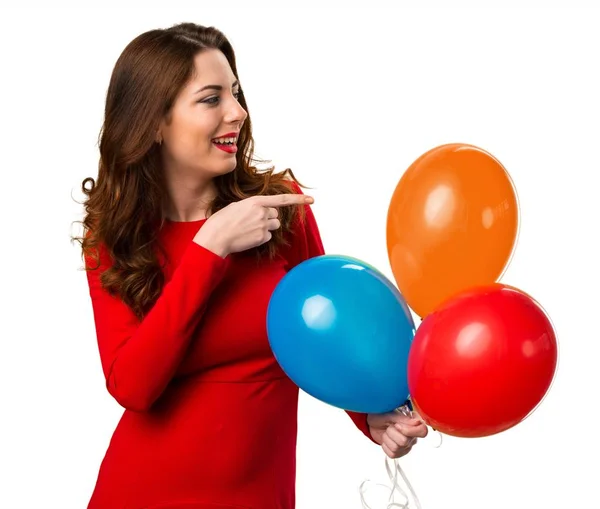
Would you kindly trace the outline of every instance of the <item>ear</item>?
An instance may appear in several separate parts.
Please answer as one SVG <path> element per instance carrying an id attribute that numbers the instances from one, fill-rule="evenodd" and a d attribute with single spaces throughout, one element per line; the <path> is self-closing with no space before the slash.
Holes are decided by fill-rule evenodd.
<path id="1" fill-rule="evenodd" d="M 164 138 L 163 137 L 162 131 L 168 126 L 168 123 L 165 118 L 161 118 L 157 126 L 156 125 L 157 129 L 155 136 L 155 142 L 160 145 L 162 144 Z"/>

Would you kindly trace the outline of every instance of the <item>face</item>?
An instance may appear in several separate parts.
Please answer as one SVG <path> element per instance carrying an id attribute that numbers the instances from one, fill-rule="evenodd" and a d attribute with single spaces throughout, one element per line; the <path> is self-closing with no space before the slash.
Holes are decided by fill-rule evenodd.
<path id="1" fill-rule="evenodd" d="M 168 173 L 181 175 L 211 178 L 233 171 L 236 166 L 236 138 L 246 117 L 247 113 L 238 102 L 240 88 L 225 56 L 218 50 L 211 49 L 200 52 L 195 58 L 195 73 L 190 82 L 182 89 L 173 106 L 169 121 L 162 120 L 159 135 L 163 140 L 162 146 L 163 162 Z"/>

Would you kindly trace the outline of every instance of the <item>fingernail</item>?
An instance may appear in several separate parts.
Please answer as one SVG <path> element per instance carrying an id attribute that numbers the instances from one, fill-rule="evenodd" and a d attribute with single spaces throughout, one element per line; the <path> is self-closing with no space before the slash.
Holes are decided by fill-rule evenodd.
<path id="1" fill-rule="evenodd" d="M 305 197 L 305 202 L 308 203 L 313 203 L 314 201 L 314 199 L 312 197 L 308 196 Z"/>

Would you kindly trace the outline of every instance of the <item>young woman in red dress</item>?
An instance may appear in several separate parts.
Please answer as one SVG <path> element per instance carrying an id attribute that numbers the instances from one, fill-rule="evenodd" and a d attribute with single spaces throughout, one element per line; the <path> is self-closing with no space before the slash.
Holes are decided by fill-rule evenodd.
<path id="1" fill-rule="evenodd" d="M 304 195 L 291 172 L 259 171 L 254 165 L 251 124 L 231 45 L 219 30 L 184 22 L 171 28 L 147 31 L 130 42 L 115 64 L 107 95 L 97 178 L 83 181 L 86 198 L 82 243 L 101 363 L 109 393 L 125 408 L 102 462 L 88 509 L 293 509 L 295 505 L 295 477 L 298 388 L 282 372 L 270 350 L 266 330 L 266 310 L 271 293 L 287 271 L 304 260 L 325 253 L 311 207 L 312 198 Z M 347 412 L 357 427 L 391 457 L 403 456 L 427 430 L 423 423 L 397 414 L 369 415 Z"/>

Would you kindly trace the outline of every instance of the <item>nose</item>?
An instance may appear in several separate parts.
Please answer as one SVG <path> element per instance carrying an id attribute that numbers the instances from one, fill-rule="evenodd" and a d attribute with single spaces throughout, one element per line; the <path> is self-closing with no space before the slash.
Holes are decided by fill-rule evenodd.
<path id="1" fill-rule="evenodd" d="M 241 126 L 247 117 L 248 115 L 247 113 L 234 96 L 231 96 L 225 117 L 225 121 L 230 124 L 238 124 Z"/>

